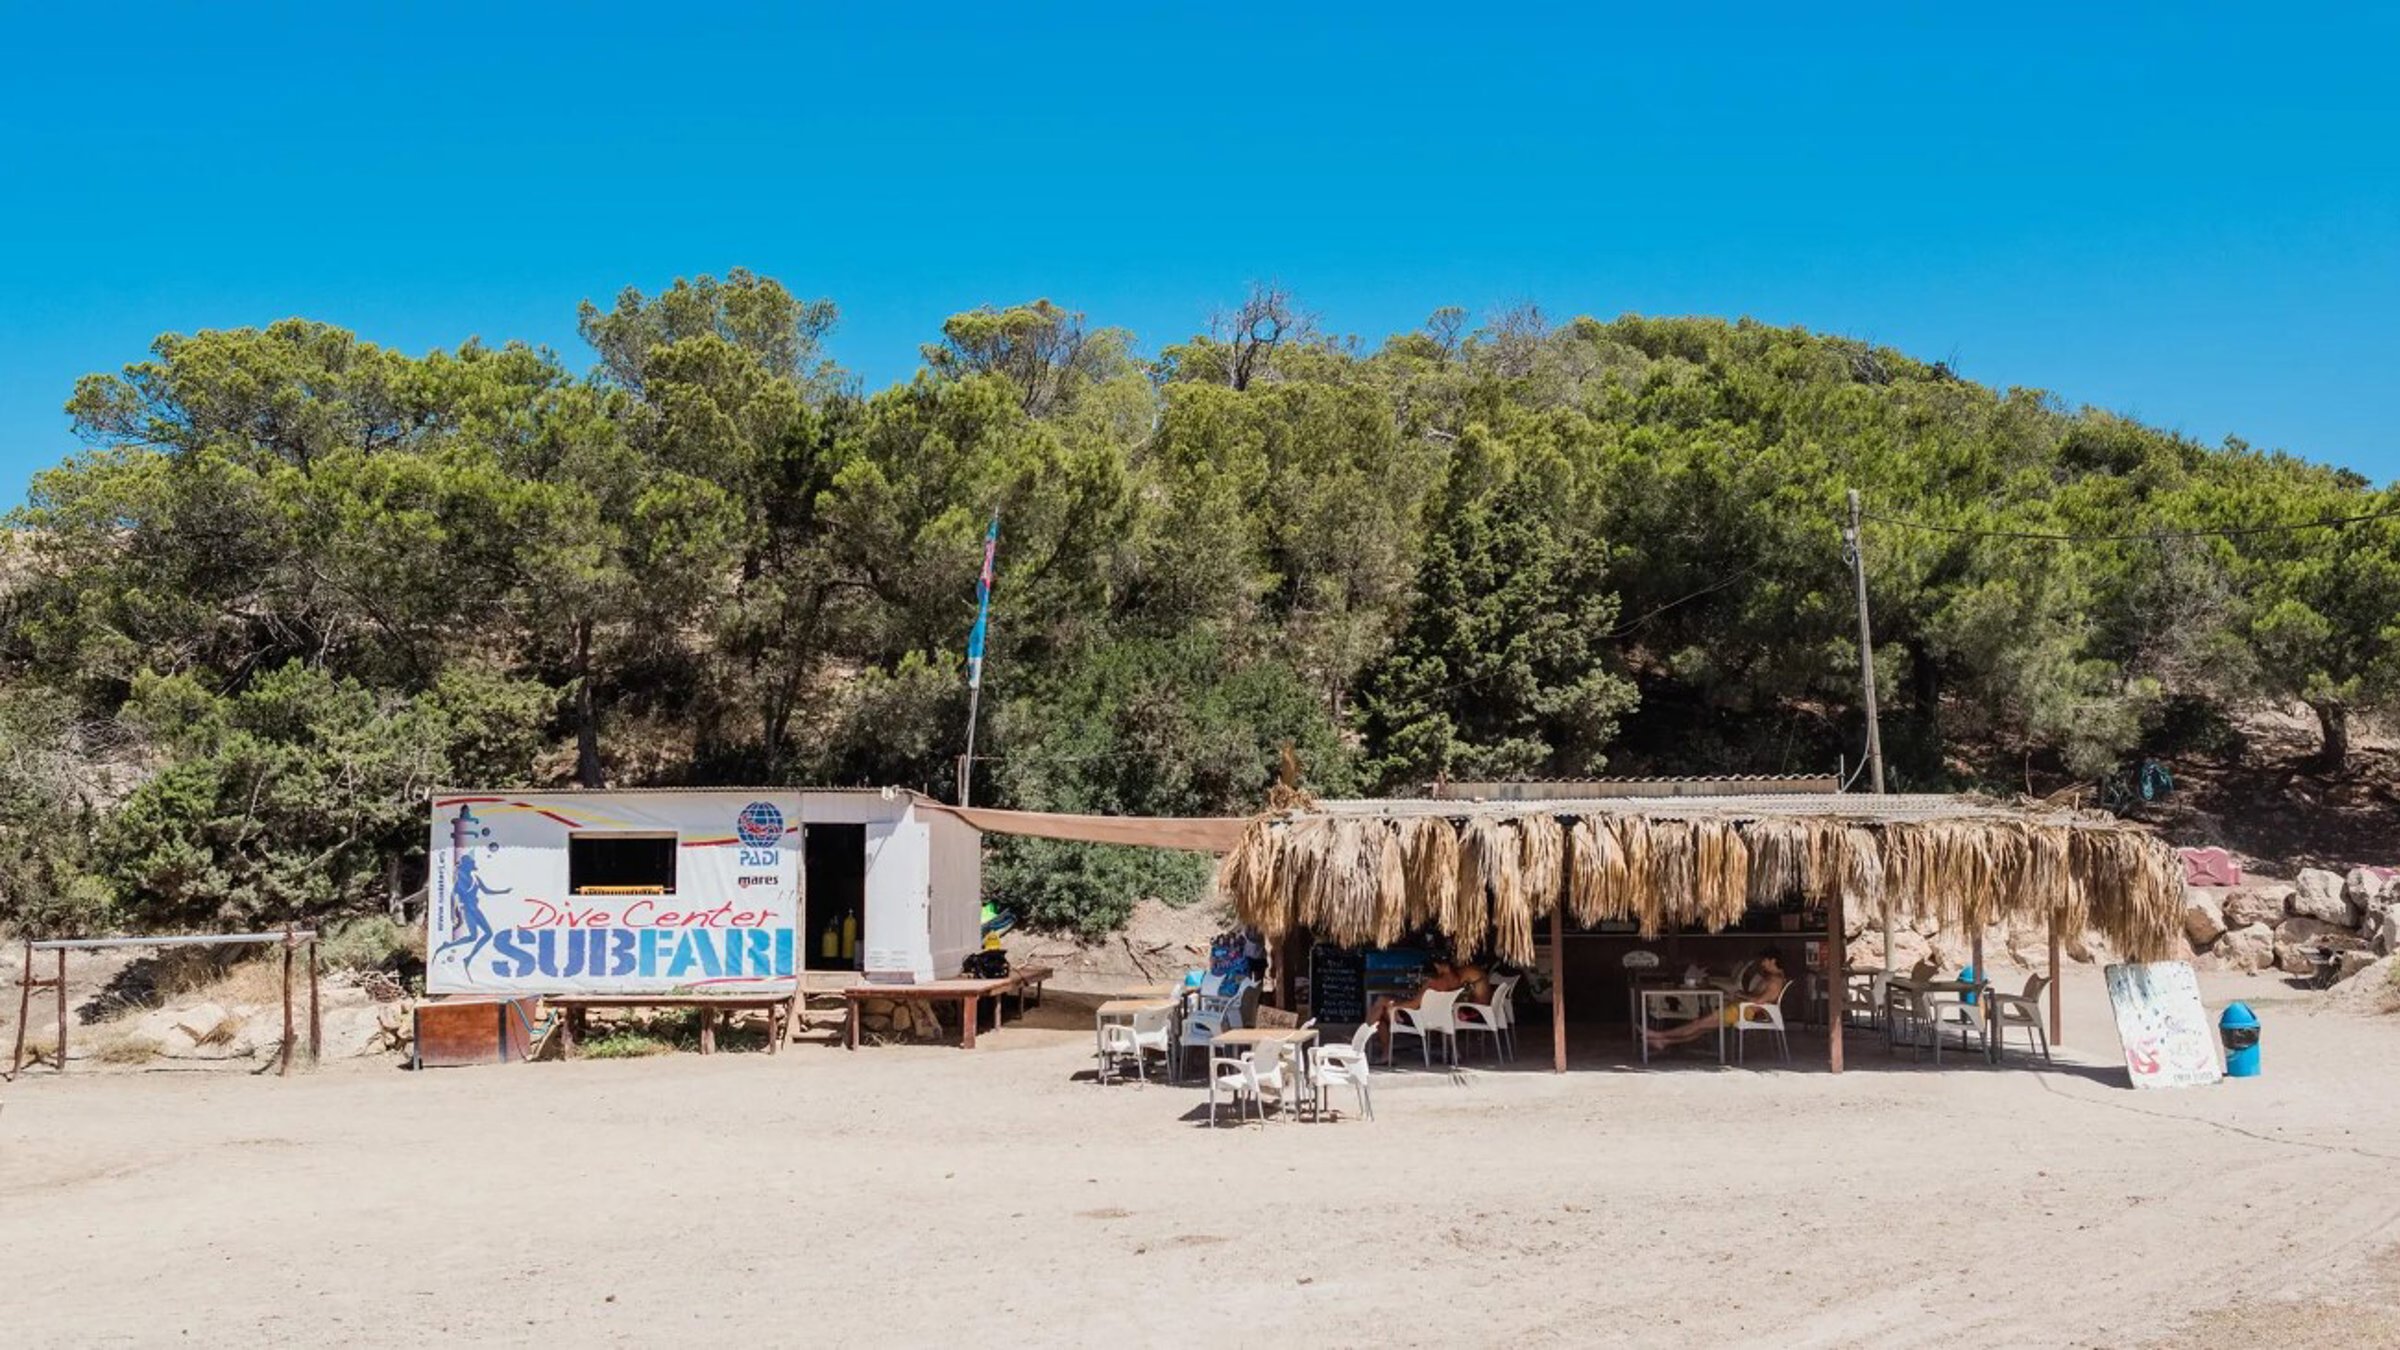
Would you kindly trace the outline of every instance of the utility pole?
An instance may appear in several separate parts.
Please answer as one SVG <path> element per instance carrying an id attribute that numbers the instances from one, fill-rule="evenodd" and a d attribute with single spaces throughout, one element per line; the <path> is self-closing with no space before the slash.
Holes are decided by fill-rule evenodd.
<path id="1" fill-rule="evenodd" d="M 1849 522 L 1845 534 L 1845 547 L 1853 573 L 1859 632 L 1859 645 L 1867 736 L 1867 751 L 1872 790 L 1879 797 L 1886 789 L 1880 733 L 1869 605 L 1864 567 L 1861 494 L 1854 489 L 1848 491 Z M 1883 897 L 1881 932 L 1884 967 L 1890 970 L 1894 955 L 1894 938 L 1889 895 Z"/>
<path id="2" fill-rule="evenodd" d="M 970 634 L 967 654 L 970 689 L 970 706 L 964 753 L 958 758 L 958 806 L 970 806 L 972 772 L 992 590 L 996 576 L 996 557 L 1000 527 L 999 511 L 996 507 L 987 530 L 977 596 L 977 615 Z"/>
<path id="3" fill-rule="evenodd" d="M 1864 566 L 1861 526 L 1862 510 L 1860 493 L 1854 489 L 1848 492 L 1849 524 L 1845 532 L 1845 550 L 1853 570 L 1859 633 L 1859 644 L 1867 735 L 1867 753 L 1873 793 L 1880 795 L 1886 790 L 1879 730 L 1878 707 L 1868 598 Z"/>

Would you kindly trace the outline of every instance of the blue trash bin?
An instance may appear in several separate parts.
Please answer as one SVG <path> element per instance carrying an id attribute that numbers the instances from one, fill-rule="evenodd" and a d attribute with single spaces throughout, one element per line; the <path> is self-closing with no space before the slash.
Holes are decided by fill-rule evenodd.
<path id="1" fill-rule="evenodd" d="M 2260 1023 L 2255 1013 L 2244 1002 L 2234 1002 L 2227 1007 L 2220 1018 L 2220 1034 L 2226 1053 L 2226 1074 L 2231 1077 L 2245 1077 L 2258 1076 L 2261 1070 Z"/>
<path id="2" fill-rule="evenodd" d="M 1963 967 L 1959 977 L 1961 982 L 1971 985 L 1975 984 L 1978 978 L 1976 968 L 1971 964 Z M 1961 1002 L 1968 1006 L 1975 1006 L 1978 1002 L 1978 994 L 1971 990 L 1962 995 Z"/>

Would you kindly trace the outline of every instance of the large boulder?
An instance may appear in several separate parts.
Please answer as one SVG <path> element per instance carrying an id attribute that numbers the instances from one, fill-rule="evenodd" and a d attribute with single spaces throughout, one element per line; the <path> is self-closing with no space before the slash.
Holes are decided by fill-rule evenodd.
<path id="1" fill-rule="evenodd" d="M 185 1044 L 202 1047 L 226 1045 L 238 1037 L 241 1019 L 222 1005 L 211 1001 L 175 1011 L 170 1020 L 174 1030 L 181 1034 Z"/>
<path id="2" fill-rule="evenodd" d="M 2400 944 L 2400 903 L 2384 902 L 2368 910 L 2362 918 L 2360 936 L 2377 954 L 2390 955 Z"/>
<path id="3" fill-rule="evenodd" d="M 2379 960 L 2375 953 L 2367 951 L 2353 950 L 2340 952 L 2337 956 L 2337 970 L 2335 978 L 2337 982 L 2348 980 L 2376 964 Z"/>
<path id="4" fill-rule="evenodd" d="M 2344 878 L 2332 872 L 2313 868 L 2300 871 L 2292 896 L 2287 901 L 2288 913 L 2347 928 L 2356 928 L 2360 911 L 2344 895 Z"/>
<path id="5" fill-rule="evenodd" d="M 2336 950 L 2364 950 L 2368 944 L 2358 934 L 2349 928 L 2302 916 L 2295 916 L 2285 920 L 2275 931 L 2277 946 L 2285 947 L 2326 948 Z"/>
<path id="6" fill-rule="evenodd" d="M 2400 899 L 2400 869 L 2377 867 L 2353 868 L 2344 878 L 2344 896 L 2354 906 L 2363 911 L 2385 902 Z"/>
<path id="7" fill-rule="evenodd" d="M 2331 1006 L 2361 1013 L 2385 1013 L 2400 1011 L 2400 957 L 2386 956 L 2339 983 L 2329 996 Z"/>
<path id="8" fill-rule="evenodd" d="M 2318 970 L 2315 947 L 2279 945 L 2275 949 L 2273 968 L 2289 975 L 2307 977 L 2314 977 Z"/>
<path id="9" fill-rule="evenodd" d="M 2275 962 L 2274 929 L 2262 924 L 2229 928 L 2211 948 L 2211 954 L 2226 969 L 2248 973 L 2272 967 Z"/>
<path id="10" fill-rule="evenodd" d="M 2227 893 L 2222 903 L 2224 919 L 2229 930 L 2261 924 L 2272 926 L 2281 922 L 2287 915 L 2286 903 L 2296 888 L 2284 883 L 2256 883 L 2237 888 Z"/>
<path id="11" fill-rule="evenodd" d="M 2221 892 L 2210 888 L 2192 887 L 2185 891 L 2184 934 L 2195 951 L 2204 951 L 2227 930 Z"/>

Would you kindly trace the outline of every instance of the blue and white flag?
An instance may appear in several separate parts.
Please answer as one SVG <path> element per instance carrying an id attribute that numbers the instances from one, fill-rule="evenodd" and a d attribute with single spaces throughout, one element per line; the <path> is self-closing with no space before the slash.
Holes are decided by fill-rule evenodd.
<path id="1" fill-rule="evenodd" d="M 971 691 L 980 688 L 989 618 L 991 593 L 994 582 L 999 519 L 995 513 L 987 532 L 983 561 L 978 586 L 977 615 L 969 638 L 967 651 Z"/>

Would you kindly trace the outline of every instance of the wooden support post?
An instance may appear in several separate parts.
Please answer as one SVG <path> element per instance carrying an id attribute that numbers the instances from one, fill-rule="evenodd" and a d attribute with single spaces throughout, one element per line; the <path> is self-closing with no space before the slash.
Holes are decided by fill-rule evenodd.
<path id="1" fill-rule="evenodd" d="M 312 1065 L 321 1062 L 322 1046 L 322 1032 L 320 986 L 320 957 L 317 939 L 312 937 L 308 945 L 308 1015 L 309 1057 Z"/>
<path id="2" fill-rule="evenodd" d="M 1844 1032 L 1846 997 L 1846 928 L 1842 894 L 1837 886 L 1826 905 L 1827 921 L 1823 957 L 1826 985 L 1828 1050 L 1828 1072 L 1836 1074 L 1844 1073 Z"/>
<path id="3" fill-rule="evenodd" d="M 1563 967 L 1564 941 L 1563 902 L 1553 907 L 1550 926 L 1551 964 L 1551 997 L 1553 1014 L 1554 1072 L 1563 1073 L 1566 1068 L 1567 1051 Z"/>
<path id="4" fill-rule="evenodd" d="M 2049 1043 L 2054 1047 L 2063 1043 L 2062 994 L 2060 979 L 2063 943 L 2054 911 L 2049 925 L 2048 960 L 2048 995 Z"/>
<path id="5" fill-rule="evenodd" d="M 1987 995 L 1970 995 L 1976 997 L 1976 1014 L 1984 1023 L 1985 1048 L 1987 1061 L 1992 1060 L 1997 1053 L 1997 1027 L 1993 1020 L 1993 1002 Z M 1974 983 L 1988 991 L 1991 983 L 1985 964 L 1984 929 L 1978 925 L 1971 947 L 1971 960 L 1974 972 Z"/>
<path id="6" fill-rule="evenodd" d="M 59 1072 L 63 1073 L 67 1067 L 68 1001 L 66 974 L 66 949 L 62 947 L 56 951 L 57 960 L 54 974 L 57 1017 L 56 1066 Z"/>
<path id="7" fill-rule="evenodd" d="M 34 955 L 31 938 L 25 940 L 23 963 L 20 972 L 20 1009 L 17 1021 L 9 1077 L 13 1078 L 23 1068 L 26 1027 L 30 1012 L 30 1000 L 34 982 L 31 971 Z"/>
<path id="8" fill-rule="evenodd" d="M 293 1000 L 294 946 L 290 925 L 287 923 L 283 951 L 282 974 L 282 1035 L 279 1058 L 279 1076 L 288 1076 L 295 1041 Z"/>

